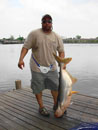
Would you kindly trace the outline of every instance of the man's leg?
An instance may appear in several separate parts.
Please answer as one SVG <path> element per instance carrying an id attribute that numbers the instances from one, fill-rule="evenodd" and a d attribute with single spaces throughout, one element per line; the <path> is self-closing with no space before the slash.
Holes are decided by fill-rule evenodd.
<path id="1" fill-rule="evenodd" d="M 51 89 L 51 93 L 53 97 L 54 102 L 54 106 L 56 106 L 57 102 L 58 91 L 52 91 Z"/>
<path id="2" fill-rule="evenodd" d="M 50 115 L 46 108 L 44 107 L 42 97 L 42 92 L 40 92 L 40 93 L 35 95 L 38 103 L 39 105 L 39 113 L 44 116 L 49 116 Z"/>
<path id="3" fill-rule="evenodd" d="M 40 93 L 35 95 L 38 103 L 39 104 L 39 108 L 43 108 L 44 106 L 43 105 L 42 96 L 42 92 L 40 92 Z"/>

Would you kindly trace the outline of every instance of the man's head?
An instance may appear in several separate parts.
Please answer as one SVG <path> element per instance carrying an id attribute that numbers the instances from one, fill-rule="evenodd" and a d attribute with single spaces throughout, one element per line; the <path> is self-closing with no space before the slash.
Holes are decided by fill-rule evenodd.
<path id="1" fill-rule="evenodd" d="M 52 29 L 52 17 L 48 14 L 47 14 L 43 16 L 42 19 L 42 27 L 43 31 L 48 32 L 50 32 Z"/>

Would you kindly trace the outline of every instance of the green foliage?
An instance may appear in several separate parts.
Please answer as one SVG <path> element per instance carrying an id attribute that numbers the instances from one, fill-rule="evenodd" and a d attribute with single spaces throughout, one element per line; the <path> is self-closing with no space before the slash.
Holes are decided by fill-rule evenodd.
<path id="1" fill-rule="evenodd" d="M 20 41 L 24 41 L 24 37 L 19 36 L 16 40 Z"/>
<path id="2" fill-rule="evenodd" d="M 78 39 L 81 39 L 81 37 L 82 36 L 78 35 L 77 34 L 76 39 L 80 40 Z"/>
<path id="3" fill-rule="evenodd" d="M 69 38 L 63 39 L 63 42 L 66 43 L 98 43 L 98 37 L 94 38 L 89 38 L 87 39 L 83 38 L 82 39 L 80 35 L 78 35 L 74 38 Z"/>
<path id="4" fill-rule="evenodd" d="M 87 39 L 81 38 L 83 39 L 71 38 L 66 38 L 68 39 L 63 39 L 63 42 L 66 43 L 98 43 L 98 39 L 94 39 L 90 38 L 91 39 Z"/>
<path id="5" fill-rule="evenodd" d="M 86 44 L 91 43 L 96 43 L 94 44 L 98 43 L 98 37 L 94 38 L 90 38 L 86 39 L 87 38 L 81 38 L 81 36 L 80 35 L 76 35 L 76 37 L 74 38 L 65 38 L 67 39 L 63 38 L 62 38 L 64 43 L 74 43 L 78 44 L 79 43 L 83 43 L 85 44 L 88 43 Z M 17 44 L 24 43 L 25 38 L 19 35 L 19 37 L 15 39 L 13 35 L 11 35 L 10 38 L 6 38 L 0 39 L 1 44 L 2 43 L 9 44 L 7 43 L 11 44 L 9 43 L 13 44 Z"/>

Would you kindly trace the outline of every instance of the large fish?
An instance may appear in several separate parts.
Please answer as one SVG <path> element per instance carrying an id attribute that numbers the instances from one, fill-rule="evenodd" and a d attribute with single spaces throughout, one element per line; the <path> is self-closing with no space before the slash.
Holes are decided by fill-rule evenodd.
<path id="1" fill-rule="evenodd" d="M 64 113 L 66 110 L 66 109 L 70 104 L 71 97 L 73 93 L 77 93 L 77 91 L 72 91 L 72 86 L 77 80 L 77 79 L 72 77 L 66 69 L 64 69 L 64 64 L 68 64 L 72 59 L 73 58 L 61 58 L 57 56 L 54 54 L 54 56 L 56 60 L 59 64 L 60 66 L 59 81 L 59 88 L 58 93 L 57 104 L 57 108 L 55 112 L 55 117 L 61 117 Z"/>

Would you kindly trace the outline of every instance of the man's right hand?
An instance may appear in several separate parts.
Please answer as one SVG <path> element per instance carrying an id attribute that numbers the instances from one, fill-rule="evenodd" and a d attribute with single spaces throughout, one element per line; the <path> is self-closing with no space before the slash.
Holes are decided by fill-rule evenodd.
<path id="1" fill-rule="evenodd" d="M 24 69 L 23 68 L 25 65 L 23 60 L 28 51 L 29 50 L 23 47 L 21 51 L 20 58 L 19 59 L 18 66 L 20 69 Z"/>
<path id="2" fill-rule="evenodd" d="M 21 69 L 23 69 L 23 67 L 25 67 L 24 61 L 19 61 L 18 63 L 18 67 Z"/>

